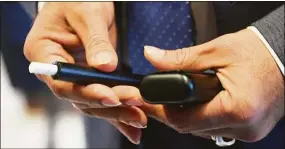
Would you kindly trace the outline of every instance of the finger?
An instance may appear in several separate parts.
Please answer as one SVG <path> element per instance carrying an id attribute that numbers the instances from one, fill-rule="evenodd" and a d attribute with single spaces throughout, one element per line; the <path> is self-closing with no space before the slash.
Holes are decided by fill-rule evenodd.
<path id="1" fill-rule="evenodd" d="M 48 85 L 57 97 L 64 99 L 69 100 L 76 103 L 80 103 L 90 105 L 93 107 L 99 108 L 110 107 L 120 106 L 122 104 L 119 100 L 115 93 L 108 87 L 104 85 L 98 84 L 91 84 L 86 86 L 82 86 L 71 83 L 64 82 L 62 81 L 53 80 L 48 83 Z"/>
<path id="2" fill-rule="evenodd" d="M 29 61 L 36 61 L 40 62 L 51 63 L 55 61 L 59 61 L 63 62 L 74 63 L 73 57 L 66 51 L 65 47 L 73 47 L 80 44 L 80 40 L 75 34 L 71 33 L 62 13 L 60 11 L 56 11 L 56 9 L 51 9 L 47 8 L 42 10 L 37 17 L 26 39 L 24 47 L 24 54 Z M 41 75 L 36 76 L 42 80 L 43 80 Z M 50 7 L 48 4 L 46 7 Z M 56 22 L 56 25 L 53 23 Z"/>
<path id="3" fill-rule="evenodd" d="M 24 53 L 29 61 L 34 61 L 47 63 L 51 63 L 55 61 L 59 61 L 63 62 L 74 63 L 74 59 L 62 46 L 67 45 L 78 44 L 78 38 L 72 36 L 66 28 L 66 20 L 63 19 L 64 17 L 62 13 L 58 14 L 54 13 L 51 14 L 42 12 L 41 15 L 44 15 L 38 17 L 35 23 L 33 28 L 29 34 L 26 41 L 24 49 Z M 104 106 L 117 106 L 121 104 L 118 100 L 113 91 L 109 88 L 103 85 L 96 84 L 98 85 L 79 86 L 72 83 L 54 80 L 49 76 L 42 75 L 38 77 L 46 82 L 55 95 L 61 98 L 65 99 L 69 99 L 73 101 L 81 102 L 89 104 L 92 103 L 96 104 L 98 103 Z M 54 23 L 55 21 L 59 26 L 49 25 Z M 50 16 L 45 20 L 44 14 Z M 47 29 L 44 31 L 41 29 L 43 28 Z M 52 17 L 56 15 L 58 17 Z M 40 31 L 40 37 L 38 34 Z M 61 34 L 57 33 L 60 32 Z"/>
<path id="4" fill-rule="evenodd" d="M 130 86 L 126 86 L 122 85 L 120 86 L 116 86 L 112 88 L 113 90 L 116 94 L 120 100 L 120 102 L 121 102 L 126 105 L 133 106 L 139 106 L 143 105 L 143 103 L 142 98 L 138 89 L 134 87 Z"/>
<path id="5" fill-rule="evenodd" d="M 74 31 L 70 26 L 66 20 L 65 18 L 64 11 L 60 11 L 59 5 L 55 3 L 48 3 L 43 7 L 45 7 L 37 16 L 32 28 L 26 40 L 27 41 L 33 40 L 35 38 L 44 39 L 48 39 L 57 43 L 59 43 L 64 47 L 65 51 L 67 47 L 73 50 L 73 49 L 77 49 L 82 46 L 81 45 L 81 41 Z M 32 45 L 36 42 L 31 42 Z"/>
<path id="6" fill-rule="evenodd" d="M 57 80 L 53 80 L 50 76 L 40 75 L 40 78 L 45 81 L 54 94 L 59 98 L 66 99 L 77 102 L 89 104 L 98 104 L 104 106 L 116 106 L 121 105 L 118 98 L 112 90 L 108 87 L 103 85 L 97 84 L 93 84 L 85 86 L 81 86 L 71 83 Z M 61 45 L 49 40 L 42 40 L 33 45 L 29 43 L 25 46 L 25 55 L 30 61 L 34 61 L 46 63 L 51 63 L 55 61 L 59 61 L 63 62 L 74 63 L 74 59 L 63 49 Z"/>
<path id="7" fill-rule="evenodd" d="M 235 120 L 236 116 L 233 114 L 236 107 L 234 103 L 231 99 L 227 91 L 222 91 L 217 95 L 210 101 L 202 105 L 198 105 L 194 106 L 189 109 L 188 107 L 182 108 L 176 108 L 164 106 L 156 106 L 148 104 L 143 104 L 145 105 L 141 107 L 146 114 L 156 118 L 163 122 L 168 124 L 176 129 L 182 133 L 189 133 L 199 131 L 204 131 L 213 129 L 217 129 L 227 127 L 233 125 L 235 125 L 237 121 Z"/>
<path id="8" fill-rule="evenodd" d="M 57 61 L 67 62 L 70 63 L 74 63 L 74 60 L 70 54 L 66 52 L 66 50 L 59 44 L 51 40 L 45 39 L 46 40 L 28 39 L 30 40 L 26 40 L 24 47 L 24 54 L 26 58 L 30 61 L 34 61 L 46 63 L 51 63 Z"/>
<path id="9" fill-rule="evenodd" d="M 173 70 L 196 71 L 201 71 L 213 68 L 221 67 L 225 65 L 226 64 L 224 51 L 216 49 L 213 43 L 211 42 L 192 47 L 174 50 L 163 50 L 155 47 L 149 46 L 145 46 L 144 49 L 144 54 L 147 60 L 151 62 L 157 69 L 162 70 Z"/>
<path id="10" fill-rule="evenodd" d="M 124 136 L 128 138 L 129 141 L 135 144 L 140 144 L 140 140 L 141 140 L 142 133 L 141 129 L 135 128 L 131 126 L 125 124 L 117 121 L 109 120 L 109 122 L 121 132 Z"/>
<path id="11" fill-rule="evenodd" d="M 112 44 L 116 51 L 117 45 L 117 31 L 116 24 L 115 23 L 111 25 L 109 29 L 109 38 Z"/>
<path id="12" fill-rule="evenodd" d="M 108 108 L 102 109 L 104 108 L 98 108 L 82 109 L 76 108 L 88 115 L 106 119 L 111 120 L 119 121 L 125 124 L 138 128 L 146 128 L 147 122 L 147 118 L 143 111 L 136 107 L 116 107 L 112 108 Z"/>
<path id="13" fill-rule="evenodd" d="M 100 70 L 109 72 L 115 70 L 117 66 L 118 61 L 116 53 L 114 48 L 109 38 L 108 24 L 106 20 L 98 9 L 102 8 L 90 9 L 86 9 L 86 7 L 83 7 L 78 10 L 77 14 L 69 15 L 67 17 L 71 25 L 80 37 L 84 45 L 86 52 L 86 59 L 88 64 Z"/>
<path id="14" fill-rule="evenodd" d="M 61 45 L 57 43 L 50 40 L 40 40 L 27 37 L 28 38 L 25 43 L 24 48 L 24 54 L 27 59 L 32 62 L 33 61 L 47 63 L 52 63 L 56 61 L 72 63 L 74 63 L 74 60 L 71 55 L 70 55 L 65 51 Z M 46 80 L 45 82 L 47 82 L 47 80 L 51 80 L 51 77 L 43 75 L 37 75 L 37 77 L 43 81 Z M 30 34 L 31 36 L 33 35 L 31 34 Z"/>
<path id="15" fill-rule="evenodd" d="M 134 87 L 130 86 L 126 86 L 120 85 L 122 86 L 116 86 L 111 89 L 115 92 L 115 93 L 118 98 L 122 104 L 130 106 L 139 106 L 143 105 L 143 101 L 142 100 L 138 89 Z M 101 106 L 97 104 L 93 104 L 89 105 L 81 103 L 75 103 L 77 107 L 81 108 L 79 109 L 94 108 L 101 108 Z"/>

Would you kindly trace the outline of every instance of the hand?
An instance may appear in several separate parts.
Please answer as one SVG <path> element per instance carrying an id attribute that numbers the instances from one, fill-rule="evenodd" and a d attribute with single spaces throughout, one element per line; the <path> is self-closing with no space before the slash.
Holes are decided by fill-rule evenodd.
<path id="1" fill-rule="evenodd" d="M 51 63 L 57 61 L 72 63 L 94 67 L 102 71 L 109 72 L 113 71 L 117 68 L 118 59 L 116 53 L 116 27 L 114 19 L 114 7 L 112 2 L 74 2 L 66 3 L 53 2 L 46 3 L 41 11 L 38 15 L 30 32 L 27 37 L 24 49 L 24 54 L 29 61 L 34 61 L 47 63 Z M 141 130 L 137 128 L 144 128 L 147 123 L 147 119 L 143 111 L 138 108 L 131 106 L 138 106 L 142 104 L 140 99 L 136 98 L 139 93 L 135 90 L 126 86 L 118 86 L 110 88 L 101 84 L 92 84 L 85 86 L 81 86 L 71 83 L 54 80 L 50 76 L 36 75 L 39 79 L 45 82 L 57 97 L 71 101 L 74 106 L 86 113 L 108 120 L 127 136 L 133 143 L 138 143 L 141 136 Z M 87 110 L 91 108 L 93 109 L 92 114 Z M 128 90 L 128 97 L 124 96 Z M 121 128 L 129 128 L 126 130 Z"/>
<path id="2" fill-rule="evenodd" d="M 284 79 L 278 67 L 270 53 L 256 35 L 249 28 L 235 33 L 225 35 L 204 44 L 188 48 L 185 48 L 172 51 L 166 51 L 153 47 L 145 46 L 145 56 L 155 67 L 161 70 L 201 71 L 209 69 L 213 69 L 217 71 L 217 76 L 224 89 L 219 92 L 213 99 L 205 104 L 189 108 L 176 108 L 159 105 L 154 105 L 146 104 L 141 107 L 148 115 L 168 125 L 181 133 L 192 133 L 199 136 L 220 136 L 230 138 L 235 138 L 243 141 L 250 142 L 258 141 L 267 135 L 284 115 Z"/>

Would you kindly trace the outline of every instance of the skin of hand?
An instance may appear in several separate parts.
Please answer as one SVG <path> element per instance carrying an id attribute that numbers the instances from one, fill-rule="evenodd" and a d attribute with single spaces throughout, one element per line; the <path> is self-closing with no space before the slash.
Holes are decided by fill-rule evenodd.
<path id="1" fill-rule="evenodd" d="M 238 32 L 224 35 L 202 45 L 170 51 L 166 51 L 153 47 L 145 46 L 145 56 L 154 66 L 160 70 L 167 70 L 200 71 L 211 69 L 216 70 L 216 74 L 223 88 L 214 98 L 207 103 L 190 108 L 181 108 L 180 110 L 160 105 L 154 105 L 146 104 L 141 108 L 149 115 L 173 128 L 181 133 L 191 133 L 203 136 L 221 136 L 229 138 L 235 138 L 242 141 L 249 142 L 255 142 L 263 138 L 273 129 L 276 124 L 284 115 L 284 78 L 273 57 L 256 34 L 249 29 L 245 29 Z"/>
<path id="2" fill-rule="evenodd" d="M 33 61 L 47 63 L 58 61 L 93 67 L 106 72 L 111 72 L 115 70 L 117 66 L 118 60 L 116 52 L 116 42 L 117 36 L 116 31 L 116 27 L 114 19 L 114 7 L 113 2 L 51 2 L 45 4 L 35 21 L 32 28 L 27 37 L 24 47 L 24 54 L 29 61 Z M 46 83 L 53 93 L 59 98 L 72 102 L 73 106 L 88 114 L 88 108 L 93 108 L 92 116 L 106 119 L 130 139 L 131 142 L 138 144 L 141 136 L 141 129 L 146 127 L 147 122 L 147 118 L 143 111 L 135 106 L 143 105 L 143 101 L 139 98 L 139 93 L 136 89 L 126 86 L 117 86 L 110 88 L 101 84 L 91 84 L 86 86 L 82 86 L 67 82 L 53 80 L 50 76 L 36 75 L 39 79 Z M 129 96 L 125 96 L 127 90 Z"/>
<path id="3" fill-rule="evenodd" d="M 228 138 L 233 138 L 247 142 L 254 142 L 262 139 L 273 129 L 276 124 L 284 115 L 284 79 L 274 59 L 256 34 L 248 28 L 234 33 L 224 35 L 206 43 L 192 47 L 174 50 L 162 50 L 155 47 L 146 46 L 144 52 L 146 58 L 159 70 L 179 70 L 193 72 L 200 72 L 208 69 L 212 69 L 216 71 L 216 75 L 223 88 L 220 91 L 216 90 L 201 92 L 203 94 L 209 94 L 208 98 L 212 98 L 209 102 L 191 107 L 171 107 L 163 105 L 153 105 L 146 103 L 139 107 L 150 117 L 154 118 L 181 133 L 189 133 L 207 138 L 211 136 L 220 136 Z M 216 95 L 212 96 L 215 91 Z"/>

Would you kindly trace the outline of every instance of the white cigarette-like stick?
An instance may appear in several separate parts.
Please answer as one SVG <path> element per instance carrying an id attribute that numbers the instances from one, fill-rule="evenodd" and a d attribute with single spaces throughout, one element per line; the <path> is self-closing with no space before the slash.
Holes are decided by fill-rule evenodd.
<path id="1" fill-rule="evenodd" d="M 58 70 L 58 66 L 57 65 L 49 64 L 42 63 L 36 62 L 31 62 L 29 66 L 29 72 L 32 73 L 37 74 L 50 75 L 54 75 L 56 74 Z"/>

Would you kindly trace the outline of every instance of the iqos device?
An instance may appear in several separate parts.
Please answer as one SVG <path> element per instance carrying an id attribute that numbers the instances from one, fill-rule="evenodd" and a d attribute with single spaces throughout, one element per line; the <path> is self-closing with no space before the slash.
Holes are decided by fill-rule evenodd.
<path id="1" fill-rule="evenodd" d="M 115 72 L 111 73 L 108 73 L 102 72 L 96 69 L 88 67 L 85 67 L 73 64 L 60 62 L 54 62 L 53 64 L 49 64 L 34 62 L 32 62 L 29 67 L 29 73 L 48 75 L 52 76 L 53 79 L 58 80 L 70 82 L 82 85 L 92 84 L 93 83 L 97 83 L 106 85 L 110 87 L 118 85 L 127 85 L 134 86 L 138 87 L 143 77 L 142 75 L 128 74 Z"/>
<path id="2" fill-rule="evenodd" d="M 158 72 L 145 76 L 142 80 L 140 84 L 139 88 L 141 95 L 146 102 L 153 104 L 185 104 L 183 103 L 191 104 L 189 103 L 197 104 L 206 102 L 210 99 L 204 98 L 197 98 L 197 86 L 195 81 L 191 74 L 192 73 L 188 73 L 180 71 L 170 71 L 166 72 Z M 207 73 L 203 73 L 203 75 L 214 75 L 214 72 L 205 72 Z"/>
<path id="3" fill-rule="evenodd" d="M 35 62 L 32 62 L 29 67 L 30 74 L 31 73 L 47 75 L 51 75 L 53 79 L 76 83 L 77 84 L 85 85 L 94 83 L 98 83 L 106 85 L 110 87 L 118 85 L 128 85 L 137 87 L 140 91 L 143 100 L 149 103 L 154 104 L 172 104 L 195 103 L 203 103 L 207 101 L 200 98 L 196 98 L 196 86 L 195 82 L 189 73 L 178 71 L 158 72 L 144 76 L 136 74 L 127 74 L 115 72 L 109 73 L 102 72 L 90 67 L 85 67 L 77 65 L 66 63 L 60 62 L 56 62 L 52 64 L 47 64 Z M 212 75 L 214 73 L 206 73 Z"/>
<path id="4" fill-rule="evenodd" d="M 165 104 L 178 103 L 191 102 L 193 99 L 194 91 L 195 85 L 192 79 L 185 74 L 181 72 L 177 71 L 173 71 L 171 72 L 160 72 L 148 75 L 143 78 L 139 87 L 140 92 L 144 100 L 149 103 L 154 104 Z"/>

